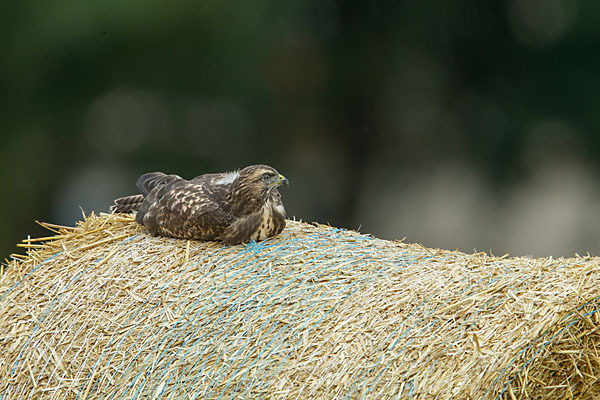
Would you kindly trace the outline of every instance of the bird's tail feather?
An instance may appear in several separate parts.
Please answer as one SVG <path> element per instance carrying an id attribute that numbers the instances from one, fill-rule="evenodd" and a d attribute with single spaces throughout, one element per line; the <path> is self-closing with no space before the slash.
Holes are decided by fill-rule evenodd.
<path id="1" fill-rule="evenodd" d="M 144 200 L 144 195 L 140 194 L 138 195 L 134 195 L 118 198 L 114 200 L 114 204 L 110 208 L 111 212 L 127 213 L 131 213 L 135 211 L 138 211 L 142 204 Z"/>

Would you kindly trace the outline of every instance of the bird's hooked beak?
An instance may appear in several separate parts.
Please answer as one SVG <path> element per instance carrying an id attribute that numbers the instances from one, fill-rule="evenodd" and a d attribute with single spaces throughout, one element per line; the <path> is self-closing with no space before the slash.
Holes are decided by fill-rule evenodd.
<path id="1" fill-rule="evenodd" d="M 275 184 L 278 186 L 282 185 L 283 184 L 287 186 L 289 186 L 289 180 L 281 174 L 280 173 L 278 179 Z"/>

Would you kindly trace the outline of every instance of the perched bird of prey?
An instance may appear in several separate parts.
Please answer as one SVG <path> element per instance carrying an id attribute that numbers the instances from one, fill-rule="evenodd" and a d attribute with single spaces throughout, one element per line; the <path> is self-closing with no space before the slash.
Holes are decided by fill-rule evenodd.
<path id="1" fill-rule="evenodd" d="M 137 212 L 135 218 L 138 223 L 144 225 L 152 235 L 199 240 L 218 240 L 231 244 L 246 243 L 253 240 L 258 241 L 277 235 L 284 229 L 286 213 L 277 188 L 282 184 L 288 184 L 288 180 L 272 167 L 264 165 L 252 165 L 235 172 L 201 175 L 190 180 L 186 180 L 177 175 L 169 175 L 159 172 L 146 173 L 138 179 L 136 185 L 141 194 L 116 199 L 110 210 L 117 212 Z"/>

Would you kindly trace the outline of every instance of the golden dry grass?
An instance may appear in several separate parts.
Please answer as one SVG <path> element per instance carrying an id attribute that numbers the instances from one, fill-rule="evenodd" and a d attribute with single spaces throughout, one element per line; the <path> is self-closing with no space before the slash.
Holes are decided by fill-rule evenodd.
<path id="1" fill-rule="evenodd" d="M 24 242 L 29 255 L 12 259 L 0 279 L 0 399 L 163 399 L 257 398 L 276 399 L 410 398 L 417 399 L 600 399 L 600 320 L 599 259 L 590 257 L 560 259 L 496 258 L 482 253 L 469 255 L 379 239 L 331 227 L 290 221 L 282 234 L 265 242 L 234 246 L 151 237 L 128 216 L 100 214 L 87 217 L 75 228 L 49 226 L 58 236 Z"/>

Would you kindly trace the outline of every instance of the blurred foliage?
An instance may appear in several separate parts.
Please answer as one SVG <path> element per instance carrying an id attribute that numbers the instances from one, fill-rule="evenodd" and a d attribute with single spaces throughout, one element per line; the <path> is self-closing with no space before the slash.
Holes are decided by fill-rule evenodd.
<path id="1" fill-rule="evenodd" d="M 2 208 L 1 255 L 14 251 L 14 243 L 28 234 L 43 234 L 33 221 L 57 219 L 57 208 L 87 206 L 82 199 L 72 199 L 72 205 L 59 202 L 69 174 L 93 166 L 110 166 L 128 177 L 153 169 L 193 176 L 203 172 L 232 169 L 252 163 L 271 163 L 284 172 L 292 171 L 298 184 L 285 201 L 298 217 L 357 228 L 357 207 L 364 185 L 376 173 L 430 169 L 444 161 L 458 160 L 483 173 L 499 194 L 509 182 L 524 178 L 540 157 L 576 157 L 595 171 L 598 167 L 600 112 L 600 56 L 598 52 L 600 4 L 575 0 L 445 1 L 251 1 L 89 1 L 59 0 L 49 3 L 26 0 L 1 3 L 0 103 Z M 91 185 L 91 195 L 106 199 L 108 194 Z"/>

